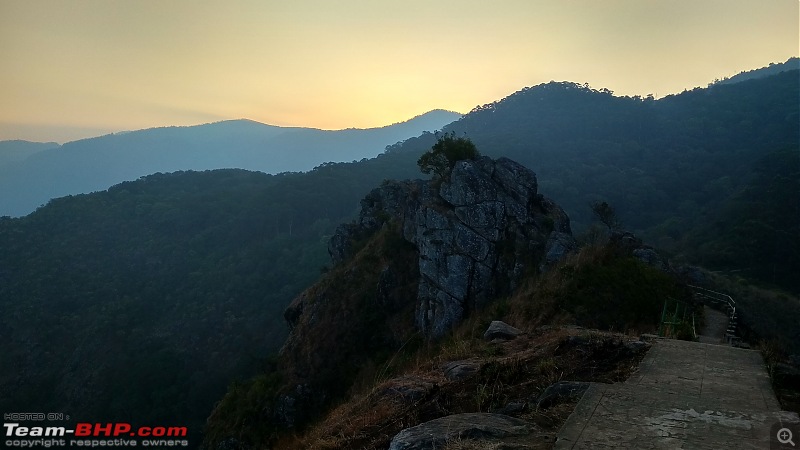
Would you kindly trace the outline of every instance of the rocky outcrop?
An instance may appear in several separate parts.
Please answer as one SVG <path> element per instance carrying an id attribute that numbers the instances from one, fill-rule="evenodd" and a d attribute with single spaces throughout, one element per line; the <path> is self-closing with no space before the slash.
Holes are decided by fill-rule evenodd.
<path id="1" fill-rule="evenodd" d="M 335 264 L 321 280 L 301 294 L 289 305 L 284 314 L 291 330 L 280 356 L 280 365 L 287 384 L 278 395 L 273 420 L 284 428 L 305 424 L 346 390 L 363 365 L 372 364 L 373 355 L 394 353 L 420 331 L 428 338 L 441 337 L 474 311 L 481 309 L 494 299 L 512 292 L 525 274 L 546 269 L 575 246 L 567 216 L 561 208 L 538 193 L 536 176 L 532 171 L 508 159 L 479 158 L 457 162 L 446 180 L 385 182 L 361 200 L 361 213 L 356 221 L 339 227 L 329 243 L 329 253 Z M 468 378 L 477 367 L 450 367 L 448 378 Z M 404 385 L 396 390 L 405 396 L 427 391 Z"/>
<path id="2" fill-rule="evenodd" d="M 392 439 L 389 450 L 427 450 L 440 447 L 452 440 L 477 439 L 495 439 L 516 436 L 525 436 L 531 434 L 533 426 L 523 420 L 500 414 L 486 413 L 465 413 L 442 417 L 404 430 L 399 433 Z"/>
<path id="3" fill-rule="evenodd" d="M 649 266 L 668 273 L 671 270 L 669 264 L 652 247 L 645 245 L 641 239 L 637 237 L 632 233 L 625 231 L 614 231 L 609 238 L 610 243 L 623 253 L 628 254 L 638 259 Z"/>
<path id="4" fill-rule="evenodd" d="M 361 203 L 362 209 L 358 220 L 352 224 L 340 226 L 328 245 L 333 262 L 340 262 L 355 253 L 355 243 L 392 221 L 399 222 L 404 239 L 416 246 L 419 254 L 419 280 L 416 303 L 416 326 L 429 336 L 438 337 L 459 323 L 473 310 L 482 308 L 491 299 L 511 292 L 527 270 L 545 270 L 575 246 L 567 215 L 553 202 L 537 193 L 537 178 L 532 171 L 506 158 L 497 159 L 481 158 L 456 162 L 449 179 L 438 183 L 420 181 L 408 182 L 388 182 L 371 192 Z"/>

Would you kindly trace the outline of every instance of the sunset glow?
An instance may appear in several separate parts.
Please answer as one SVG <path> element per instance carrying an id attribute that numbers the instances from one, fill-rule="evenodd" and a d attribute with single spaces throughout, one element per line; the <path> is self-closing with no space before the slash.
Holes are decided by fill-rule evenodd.
<path id="1" fill-rule="evenodd" d="M 478 105 L 497 100 L 521 88 L 553 80 L 584 82 L 625 95 L 667 95 L 798 55 L 798 0 L 607 0 L 503 0 L 496 2 L 466 0 L 386 2 L 361 0 L 280 2 L 271 0 L 202 1 L 100 0 L 0 0 L 0 140 L 15 139 L 64 141 L 116 131 L 168 125 L 186 125 L 245 117 L 265 123 L 330 129 L 383 126 L 438 108 L 466 112 Z"/>

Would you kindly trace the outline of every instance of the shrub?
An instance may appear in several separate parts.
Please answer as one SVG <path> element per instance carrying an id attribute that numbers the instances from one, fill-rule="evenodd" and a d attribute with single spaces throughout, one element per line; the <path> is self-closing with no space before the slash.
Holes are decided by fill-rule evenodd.
<path id="1" fill-rule="evenodd" d="M 442 135 L 435 145 L 427 152 L 420 157 L 417 163 L 423 173 L 427 174 L 434 173 L 434 178 L 440 180 L 448 176 L 457 161 L 478 158 L 480 154 L 472 141 L 464 137 L 455 137 L 453 133 Z"/>

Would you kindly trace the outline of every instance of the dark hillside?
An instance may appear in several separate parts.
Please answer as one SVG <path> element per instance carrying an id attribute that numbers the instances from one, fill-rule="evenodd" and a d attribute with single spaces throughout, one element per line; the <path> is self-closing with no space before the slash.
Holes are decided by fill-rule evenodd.
<path id="1" fill-rule="evenodd" d="M 71 411 L 81 420 L 185 421 L 197 433 L 209 410 L 231 380 L 253 372 L 263 356 L 275 351 L 287 334 L 281 313 L 290 299 L 311 283 L 328 262 L 325 246 L 334 226 L 355 213 L 360 195 L 381 181 L 378 174 L 404 175 L 390 157 L 382 157 L 362 165 L 329 164 L 308 174 L 269 175 L 238 170 L 158 174 L 112 187 L 108 191 L 57 199 L 23 219 L 0 218 L 0 324 L 2 367 L 7 368 L 0 376 L 3 410 L 22 411 L 32 405 L 54 411 Z M 369 173 L 352 169 L 370 167 Z"/>
<path id="2" fill-rule="evenodd" d="M 784 286 L 796 292 L 800 291 L 800 280 L 797 276 L 800 271 L 800 183 L 800 152 L 796 149 L 767 154 L 753 168 L 754 173 L 749 182 L 724 204 L 721 213 L 706 224 L 687 236 L 686 240 L 689 246 L 696 248 L 697 262 L 729 272 L 734 275 L 756 278 L 777 286 Z"/>
<path id="3" fill-rule="evenodd" d="M 576 233 L 584 231 L 592 220 L 589 205 L 596 201 L 605 201 L 614 206 L 626 227 L 662 248 L 689 260 L 701 258 L 694 247 L 681 240 L 685 235 L 712 222 L 757 173 L 753 169 L 762 158 L 775 151 L 800 148 L 799 75 L 796 70 L 739 83 L 689 91 L 662 99 L 615 97 L 611 92 L 573 83 L 552 83 L 522 90 L 502 100 L 477 108 L 460 120 L 446 127 L 445 131 L 468 136 L 488 155 L 509 157 L 535 169 L 543 189 L 569 213 Z M 780 201 L 783 209 L 793 209 L 799 195 L 786 195 Z M 764 282 L 790 278 L 788 269 L 783 275 L 766 279 L 755 273 L 750 274 Z M 397 146 L 391 151 L 402 152 L 406 146 Z M 783 283 L 784 288 L 797 289 Z M 740 261 L 747 256 L 739 253 Z"/>
<path id="4" fill-rule="evenodd" d="M 671 219 L 689 220 L 715 206 L 742 185 L 751 165 L 767 153 L 777 149 L 798 147 L 798 71 L 792 71 L 761 79 L 707 89 L 697 89 L 659 100 L 613 96 L 611 92 L 572 83 L 552 83 L 522 90 L 500 101 L 477 108 L 460 120 L 444 128 L 459 135 L 465 133 L 488 155 L 509 157 L 535 169 L 543 188 L 568 211 L 577 230 L 583 229 L 590 221 L 588 204 L 601 198 L 616 206 L 627 226 L 653 238 L 662 237 L 650 232 Z M 685 223 L 686 229 L 698 223 Z"/>
<path id="5" fill-rule="evenodd" d="M 136 182 L 124 183 L 102 193 L 59 199 L 26 218 L 0 220 L 0 297 L 2 301 L 3 367 L 15 367 L 0 377 L 4 410 L 24 410 L 32 405 L 54 411 L 70 411 L 79 420 L 103 420 L 182 421 L 196 431 L 203 415 L 231 377 L 251 370 L 286 334 L 277 321 L 285 298 L 301 290 L 314 276 L 314 272 L 293 270 L 297 266 L 319 266 L 326 260 L 323 252 L 308 243 L 317 240 L 313 226 L 298 227 L 291 235 L 285 222 L 270 219 L 264 206 L 281 179 L 237 170 L 208 173 L 182 173 L 151 176 Z M 264 253 L 280 255 L 280 265 L 261 258 Z"/>

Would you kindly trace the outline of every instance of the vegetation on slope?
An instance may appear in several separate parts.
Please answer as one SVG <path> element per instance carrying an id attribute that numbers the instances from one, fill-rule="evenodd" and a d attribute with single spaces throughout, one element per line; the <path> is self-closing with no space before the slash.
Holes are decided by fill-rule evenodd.
<path id="1" fill-rule="evenodd" d="M 602 245 L 588 245 L 575 254 L 568 256 L 564 263 L 552 271 L 530 280 L 510 300 L 510 311 L 505 319 L 532 327 L 555 323 L 576 324 L 590 328 L 625 331 L 651 332 L 657 329 L 663 304 L 670 298 L 686 299 L 689 295 L 673 277 L 644 263 L 623 251 L 613 243 Z"/>
<path id="2" fill-rule="evenodd" d="M 735 275 L 762 280 L 774 286 L 783 286 L 796 291 L 800 288 L 800 280 L 797 275 L 800 271 L 800 149 L 793 149 L 769 153 L 755 164 L 749 182 L 725 202 L 720 212 L 705 224 L 686 236 L 687 245 L 697 249 L 692 253 L 697 263 L 722 270 Z"/>

